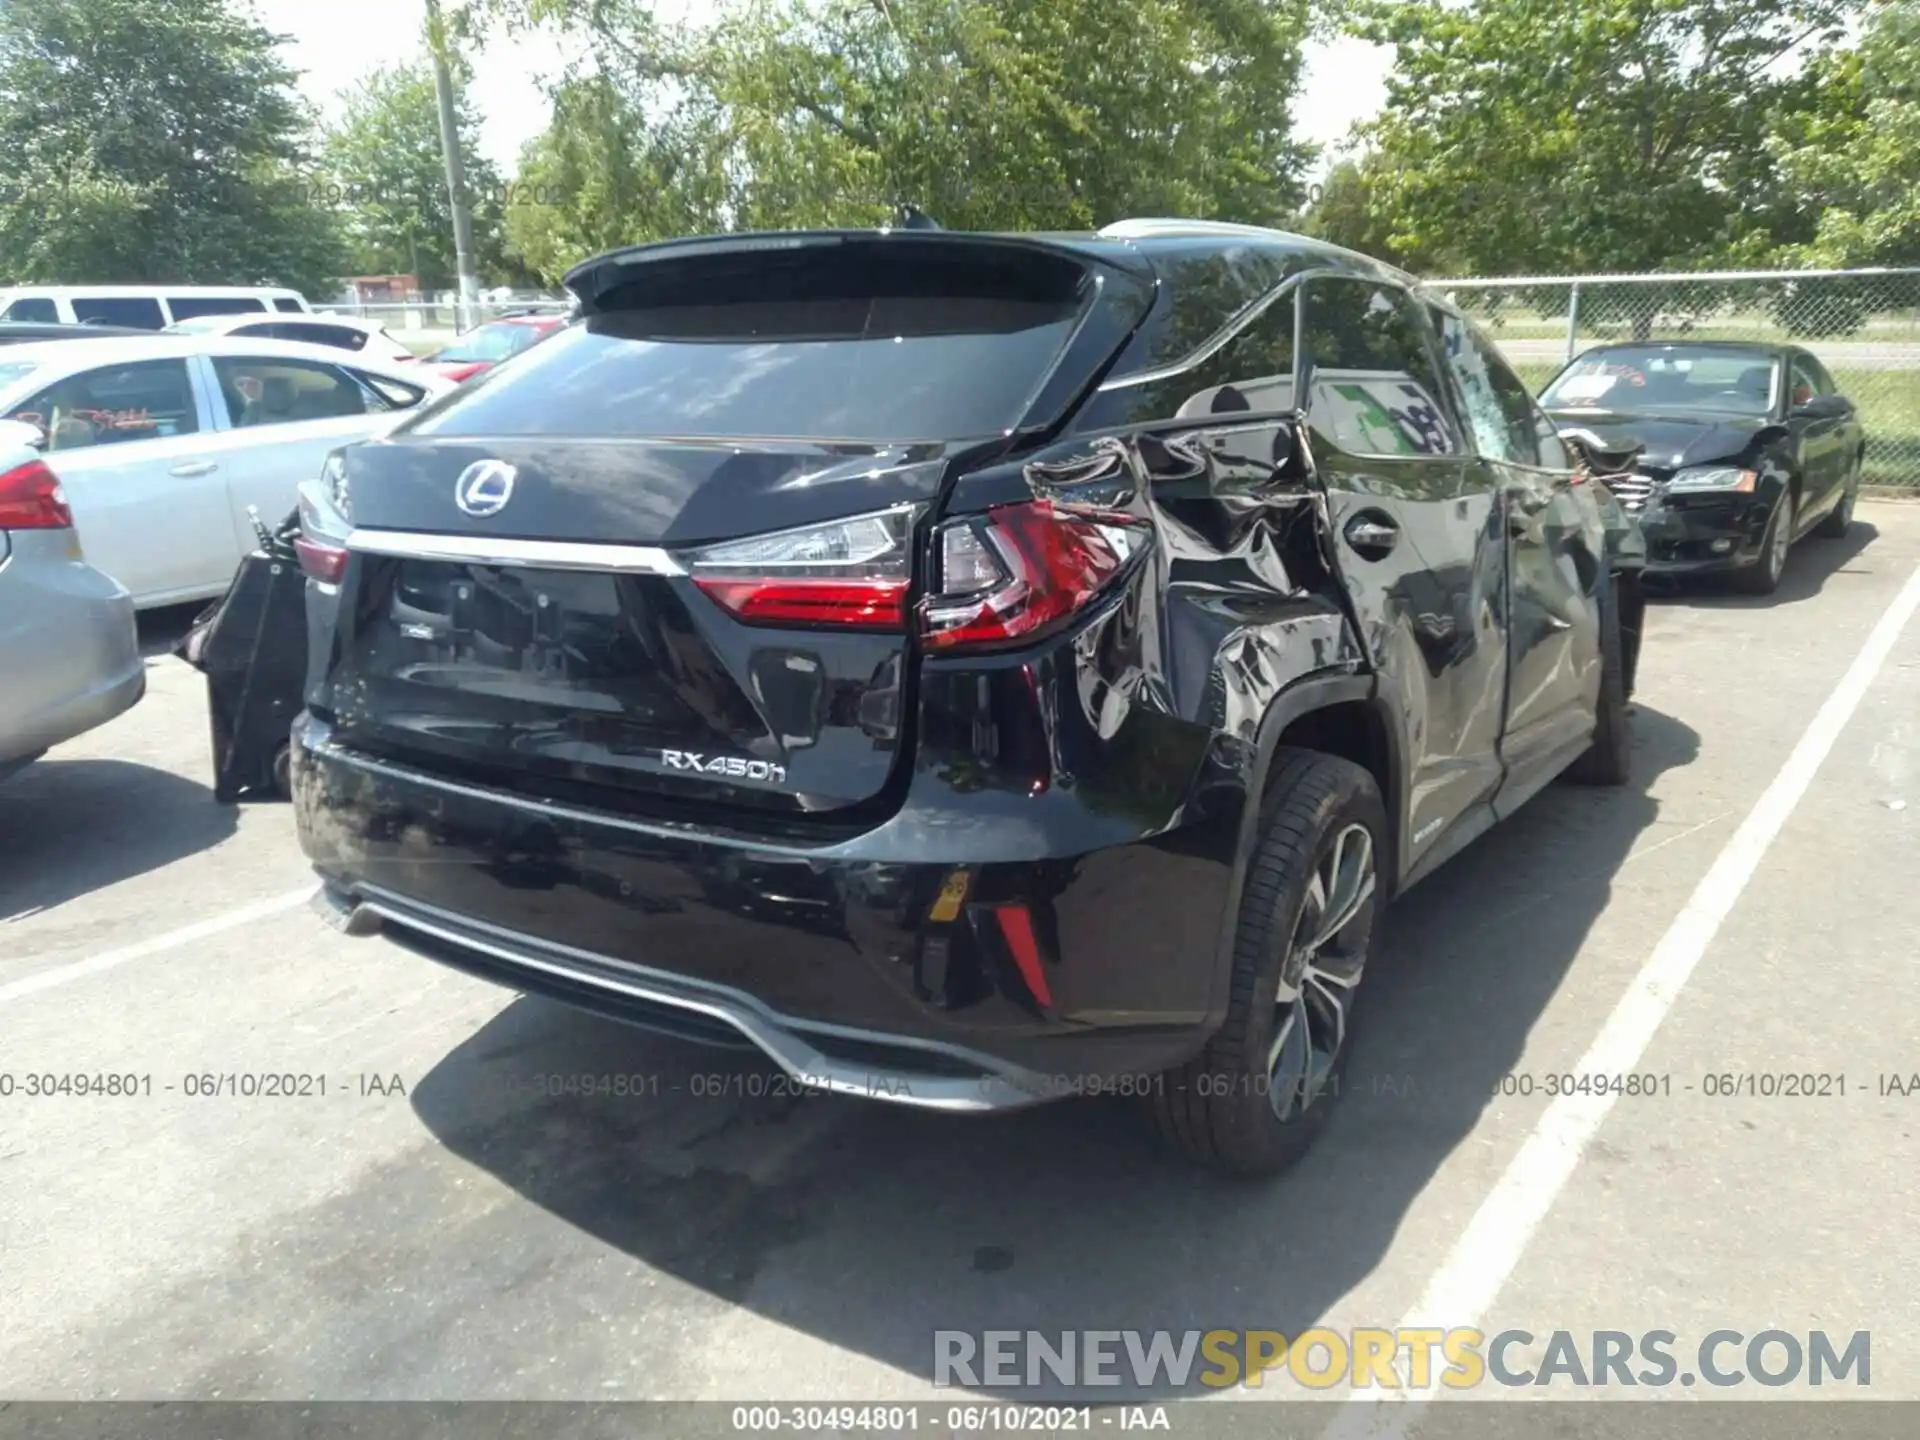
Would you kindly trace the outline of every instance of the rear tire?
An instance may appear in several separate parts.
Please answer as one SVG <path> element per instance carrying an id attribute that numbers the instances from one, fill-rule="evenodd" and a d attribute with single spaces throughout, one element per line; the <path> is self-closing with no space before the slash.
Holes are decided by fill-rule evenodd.
<path id="1" fill-rule="evenodd" d="M 1160 1089 L 1149 1099 L 1149 1117 L 1160 1136 L 1197 1163 L 1249 1176 L 1274 1176 L 1296 1162 L 1314 1142 L 1339 1092 L 1351 1040 L 1353 1003 L 1372 953 L 1378 910 L 1383 903 L 1381 865 L 1390 863 L 1389 831 L 1380 792 L 1370 773 L 1340 757 L 1284 747 L 1274 756 L 1275 777 L 1243 880 L 1226 1021 L 1197 1059 L 1161 1077 Z"/>
<path id="2" fill-rule="evenodd" d="M 1592 744 L 1564 771 L 1564 778 L 1580 784 L 1622 786 L 1630 779 L 1632 742 L 1624 638 L 1617 576 L 1607 575 L 1598 595 L 1599 609 L 1601 680 L 1596 706 L 1596 724 Z"/>
<path id="3" fill-rule="evenodd" d="M 1783 575 L 1792 543 L 1797 507 L 1792 489 L 1786 489 L 1776 504 L 1763 537 L 1760 558 L 1755 564 L 1734 572 L 1733 585 L 1746 593 L 1765 595 L 1774 593 Z"/>
<path id="4" fill-rule="evenodd" d="M 275 752 L 270 769 L 270 779 L 271 789 L 277 798 L 284 801 L 291 800 L 290 753 L 290 745 L 284 742 Z"/>

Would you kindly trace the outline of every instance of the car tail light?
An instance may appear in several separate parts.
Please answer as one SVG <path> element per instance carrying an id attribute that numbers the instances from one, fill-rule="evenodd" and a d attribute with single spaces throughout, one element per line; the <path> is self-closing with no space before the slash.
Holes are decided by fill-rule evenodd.
<path id="1" fill-rule="evenodd" d="M 320 479 L 302 482 L 298 488 L 300 531 L 293 544 L 302 570 L 311 578 L 324 584 L 338 584 L 350 559 L 346 543 L 352 525 L 347 511 L 344 465 L 337 452 L 327 458 Z"/>
<path id="2" fill-rule="evenodd" d="M 937 577 L 920 609 L 922 638 L 928 649 L 942 652 L 1022 641 L 1055 626 L 1082 610 L 1107 588 L 1143 540 L 1142 523 L 1130 517 L 1061 510 L 1046 500 L 1002 506 L 940 528 L 936 550 Z"/>
<path id="3" fill-rule="evenodd" d="M 72 528 L 73 519 L 58 478 L 43 460 L 35 459 L 0 474 L 0 531 L 16 530 Z"/>
<path id="4" fill-rule="evenodd" d="M 685 557 L 691 579 L 704 593 L 745 623 L 778 626 L 826 626 L 897 631 L 905 629 L 913 508 L 906 507 L 709 546 Z"/>

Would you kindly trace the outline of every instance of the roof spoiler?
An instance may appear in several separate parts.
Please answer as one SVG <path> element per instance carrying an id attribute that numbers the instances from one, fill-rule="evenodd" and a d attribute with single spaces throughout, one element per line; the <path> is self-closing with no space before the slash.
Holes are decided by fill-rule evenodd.
<path id="1" fill-rule="evenodd" d="M 943 229 L 915 209 L 901 226 L 876 229 L 749 232 L 652 242 L 609 251 L 579 263 L 564 275 L 562 284 L 576 298 L 581 315 L 590 316 L 621 308 L 619 293 L 637 286 L 644 289 L 649 269 L 709 258 L 721 261 L 760 253 L 774 255 L 858 245 L 960 247 L 980 253 L 1021 254 L 1069 262 L 1087 271 L 1118 269 L 1150 283 L 1154 277 L 1150 264 L 1143 258 L 1116 253 L 1098 253 L 1043 238 Z"/>

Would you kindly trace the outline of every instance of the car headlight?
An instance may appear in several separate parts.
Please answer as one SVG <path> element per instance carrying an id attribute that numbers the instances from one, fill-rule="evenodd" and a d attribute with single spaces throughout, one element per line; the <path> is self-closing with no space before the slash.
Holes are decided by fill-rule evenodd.
<path id="1" fill-rule="evenodd" d="M 1704 491 L 1752 493 L 1759 477 L 1753 469 L 1728 466 L 1706 466 L 1684 469 L 1678 472 L 1667 486 L 1669 492 L 1693 492 Z"/>

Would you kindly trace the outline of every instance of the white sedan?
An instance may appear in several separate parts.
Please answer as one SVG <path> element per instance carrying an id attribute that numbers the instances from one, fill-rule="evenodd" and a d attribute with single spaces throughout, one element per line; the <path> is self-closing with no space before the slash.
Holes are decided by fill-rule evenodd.
<path id="1" fill-rule="evenodd" d="M 282 340 L 348 351 L 379 364 L 411 364 L 417 357 L 379 321 L 325 312 L 314 314 L 264 313 L 255 312 L 198 316 L 171 324 L 164 333 L 219 335 L 238 338 Z"/>
<path id="2" fill-rule="evenodd" d="M 378 363 L 317 346 L 213 336 L 157 334 L 122 340 L 65 341 L 11 346 L 0 357 L 0 417 L 33 424 L 44 438 L 43 455 L 62 484 L 87 561 L 120 582 L 143 609 L 223 594 L 240 560 L 256 543 L 248 507 L 273 526 L 295 509 L 299 482 L 318 476 L 325 456 L 335 448 L 382 434 L 428 398 L 453 388 L 452 383 L 424 370 Z"/>

